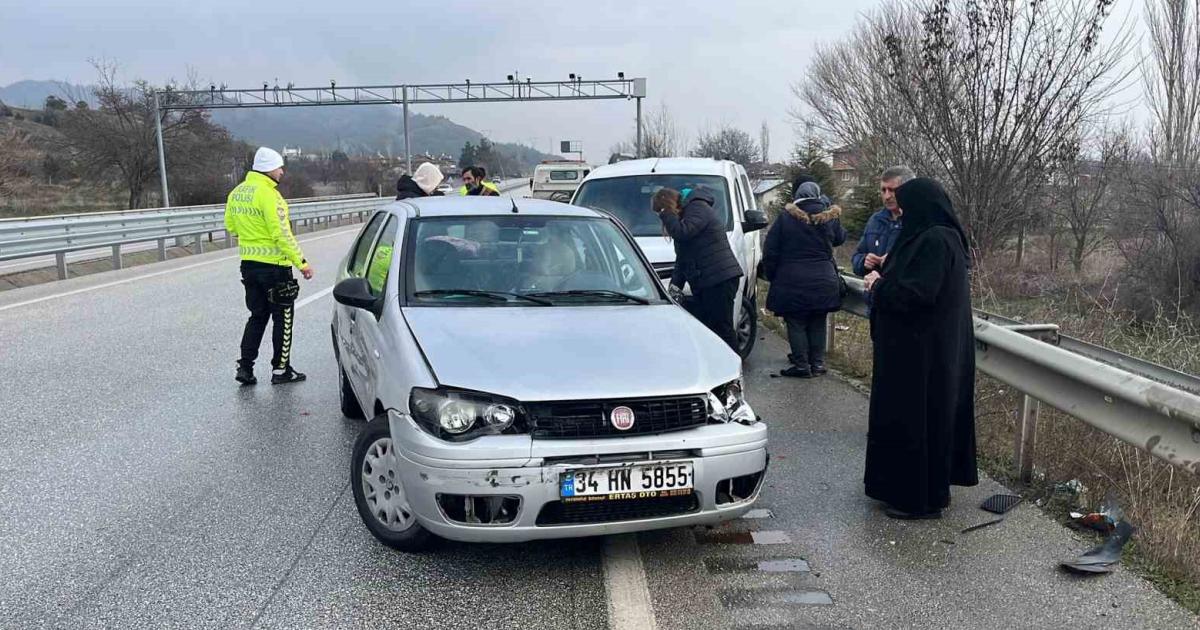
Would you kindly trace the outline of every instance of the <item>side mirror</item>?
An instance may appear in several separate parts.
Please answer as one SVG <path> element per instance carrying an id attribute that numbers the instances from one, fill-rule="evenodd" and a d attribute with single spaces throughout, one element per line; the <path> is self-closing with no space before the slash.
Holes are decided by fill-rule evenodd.
<path id="1" fill-rule="evenodd" d="M 763 210 L 753 209 L 745 211 L 745 220 L 743 223 L 743 232 L 748 233 L 764 229 L 769 225 L 767 214 Z"/>
<path id="2" fill-rule="evenodd" d="M 380 299 L 371 294 L 369 282 L 364 278 L 352 277 L 341 281 L 334 287 L 333 295 L 336 302 L 354 308 L 368 310 L 374 312 Z"/>

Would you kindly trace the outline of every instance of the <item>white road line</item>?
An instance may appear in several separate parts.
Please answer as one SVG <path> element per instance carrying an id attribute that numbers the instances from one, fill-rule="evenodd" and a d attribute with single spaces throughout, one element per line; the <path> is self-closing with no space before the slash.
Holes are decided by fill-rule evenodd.
<path id="1" fill-rule="evenodd" d="M 610 630 L 657 630 L 656 622 L 636 533 L 609 536 L 605 538 L 603 563 L 605 587 L 608 597 L 608 617 Z"/>
<path id="2" fill-rule="evenodd" d="M 238 255 L 231 255 L 173 268 L 169 270 L 148 273 L 125 279 L 101 284 L 6 305 L 0 306 L 0 312 L 43 302 L 130 283 L 146 279 L 167 275 L 205 266 L 237 259 Z M 352 230 L 346 230 L 305 239 L 297 239 L 302 243 L 312 242 L 343 235 L 361 229 L 361 226 L 357 226 Z"/>
<path id="3" fill-rule="evenodd" d="M 301 308 L 323 297 L 332 293 L 334 287 L 331 286 L 321 290 L 314 294 L 296 302 L 295 307 L 297 309 Z"/>

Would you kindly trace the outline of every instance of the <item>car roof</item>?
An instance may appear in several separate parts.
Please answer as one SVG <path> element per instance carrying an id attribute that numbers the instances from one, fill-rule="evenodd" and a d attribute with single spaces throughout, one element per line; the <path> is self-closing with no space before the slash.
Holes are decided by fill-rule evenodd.
<path id="1" fill-rule="evenodd" d="M 707 175 L 724 176 L 734 163 L 726 160 L 718 160 L 707 158 L 673 158 L 651 158 L 635 160 L 628 160 L 598 167 L 591 172 L 588 179 L 595 179 L 641 175 L 645 175 L 653 173 L 660 174 Z"/>
<path id="2" fill-rule="evenodd" d="M 594 210 L 543 199 L 488 196 L 472 196 L 452 195 L 415 198 L 394 202 L 386 206 L 387 210 L 413 218 L 512 215 L 514 204 L 518 215 L 553 216 L 592 218 L 601 218 L 606 216 Z"/>

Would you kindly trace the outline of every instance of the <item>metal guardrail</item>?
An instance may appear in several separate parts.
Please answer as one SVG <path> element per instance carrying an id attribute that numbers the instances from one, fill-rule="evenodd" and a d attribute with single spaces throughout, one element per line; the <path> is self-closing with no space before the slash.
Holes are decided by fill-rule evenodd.
<path id="1" fill-rule="evenodd" d="M 167 260 L 167 240 L 174 238 L 177 245 L 183 245 L 184 239 L 193 239 L 198 253 L 203 252 L 205 236 L 211 241 L 214 234 L 224 234 L 227 245 L 233 244 L 224 227 L 224 204 L 60 215 L 0 220 L 0 261 L 47 256 L 54 255 L 59 279 L 66 279 L 68 274 L 66 254 L 74 252 L 111 248 L 113 269 L 122 268 L 122 248 L 127 245 L 157 241 L 158 260 Z M 289 201 L 293 226 L 307 226 L 355 217 L 361 220 L 365 214 L 391 201 L 371 194 L 354 194 L 328 197 L 294 199 Z M 499 191 L 506 192 L 524 187 L 527 183 L 525 177 L 498 182 Z"/>
<path id="2" fill-rule="evenodd" d="M 166 241 L 174 237 L 180 246 L 185 238 L 193 238 L 198 252 L 203 252 L 205 236 L 211 240 L 213 234 L 223 234 L 228 246 L 233 243 L 224 226 L 224 204 L 197 208 L 114 215 L 86 216 L 64 221 L 30 220 L 0 224 L 0 261 L 55 255 L 59 280 L 67 277 L 66 254 L 73 252 L 111 247 L 114 270 L 122 267 L 121 250 L 124 245 L 157 241 L 159 260 L 166 260 Z M 291 205 L 290 217 L 294 226 L 319 224 L 350 218 L 359 219 L 388 201 L 374 196 L 345 199 L 301 202 Z"/>
<path id="3" fill-rule="evenodd" d="M 208 209 L 223 210 L 225 203 L 190 206 L 175 206 L 167 208 L 148 208 L 82 213 L 48 215 L 28 217 L 6 218 L 0 219 L 0 232 L 16 224 L 58 223 L 102 217 L 113 218 L 118 217 L 147 216 L 153 214 L 162 214 L 204 210 Z M 287 199 L 288 205 L 320 201 L 333 201 L 354 199 L 377 198 L 375 193 L 355 193 L 351 194 L 321 196 Z"/>
<path id="4" fill-rule="evenodd" d="M 977 310 L 974 320 L 977 369 L 1024 393 L 1015 457 L 1018 475 L 1027 482 L 1031 479 L 1040 403 L 1045 403 L 1152 455 L 1200 475 L 1200 378 L 1060 334 L 1056 325 L 1024 323 Z M 867 315 L 862 280 L 845 275 L 851 290 L 842 308 L 863 318 Z"/>

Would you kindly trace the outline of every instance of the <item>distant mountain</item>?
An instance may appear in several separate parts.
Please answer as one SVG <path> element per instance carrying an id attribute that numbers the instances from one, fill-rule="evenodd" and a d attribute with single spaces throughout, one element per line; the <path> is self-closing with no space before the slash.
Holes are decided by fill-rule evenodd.
<path id="1" fill-rule="evenodd" d="M 44 81 L 22 80 L 7 86 L 0 87 L 0 102 L 15 107 L 29 109 L 41 109 L 47 97 L 51 95 L 66 99 L 68 96 L 83 95 L 90 101 L 90 89 L 60 81 Z"/>
<path id="2" fill-rule="evenodd" d="M 299 147 L 308 152 L 340 150 L 350 154 L 385 155 L 401 156 L 404 151 L 402 111 L 396 106 L 373 105 L 369 106 L 331 106 L 298 108 L 213 110 L 212 120 L 227 128 L 233 136 L 249 143 L 276 147 Z M 429 116 L 410 113 L 410 141 L 413 154 L 451 155 L 456 159 L 467 142 L 477 143 L 484 135 L 441 116 Z M 87 93 L 86 88 L 57 81 L 27 81 L 0 87 L 0 101 L 16 107 L 40 109 L 48 96 L 77 95 Z M 543 153 L 524 145 L 502 143 L 497 146 L 520 164 L 528 166 L 544 160 L 561 158 Z"/>

